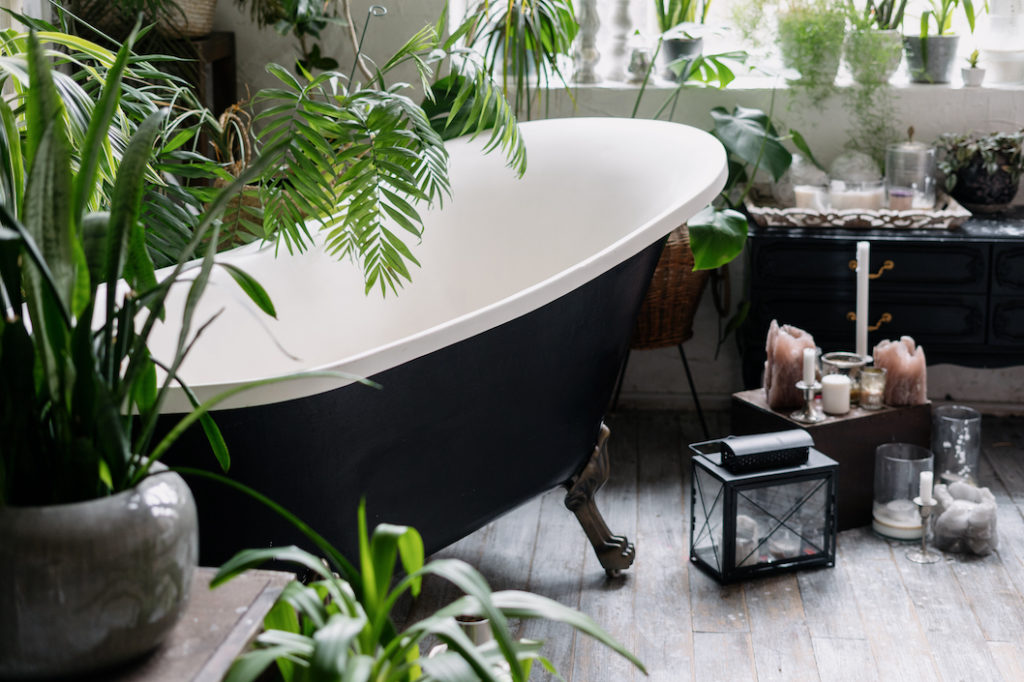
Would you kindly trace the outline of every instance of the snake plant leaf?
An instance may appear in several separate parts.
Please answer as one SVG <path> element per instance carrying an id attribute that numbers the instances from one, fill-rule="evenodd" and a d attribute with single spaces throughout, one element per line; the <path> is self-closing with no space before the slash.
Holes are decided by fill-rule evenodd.
<path id="1" fill-rule="evenodd" d="M 98 100 L 95 104 L 80 152 L 79 170 L 75 179 L 72 209 L 76 217 L 84 214 L 97 188 L 96 178 L 101 150 L 108 137 L 109 127 L 120 99 L 122 78 L 141 20 L 141 16 L 128 38 L 121 47 L 111 68 L 107 71 L 106 78 Z"/>
<path id="2" fill-rule="evenodd" d="M 760 110 L 737 106 L 731 113 L 722 107 L 716 107 L 710 112 L 714 122 L 713 134 L 720 140 L 727 150 L 749 164 L 766 168 L 777 182 L 792 163 L 792 156 L 780 140 L 767 114 Z"/>
<path id="3" fill-rule="evenodd" d="M 139 126 L 122 155 L 111 197 L 110 226 L 108 236 L 105 280 L 108 288 L 108 306 L 121 274 L 135 290 L 147 290 L 157 285 L 153 264 L 145 247 L 145 231 L 139 219 L 142 197 L 145 185 L 145 175 L 154 144 L 161 130 L 166 114 L 165 110 L 158 110 L 149 115 Z"/>
<path id="4" fill-rule="evenodd" d="M 743 214 L 731 209 L 718 209 L 708 206 L 686 223 L 691 236 L 691 245 L 694 255 L 694 270 L 714 269 L 731 261 L 741 252 L 747 238 L 747 220 Z"/>

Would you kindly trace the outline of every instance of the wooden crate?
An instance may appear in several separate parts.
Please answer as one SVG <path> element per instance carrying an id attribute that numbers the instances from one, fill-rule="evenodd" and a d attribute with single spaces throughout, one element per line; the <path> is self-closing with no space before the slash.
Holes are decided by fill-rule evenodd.
<path id="1" fill-rule="evenodd" d="M 826 415 L 825 421 L 809 425 L 789 419 L 790 409 L 778 413 L 768 408 L 763 388 L 733 393 L 731 407 L 731 428 L 734 435 L 779 431 L 797 428 L 805 428 L 814 438 L 814 447 L 839 463 L 838 484 L 838 529 L 843 530 L 870 524 L 872 517 L 874 462 L 875 447 L 886 442 L 906 442 L 930 448 L 931 426 L 931 404 L 906 407 L 887 407 L 873 411 L 854 407 L 847 415 L 836 417 Z"/>

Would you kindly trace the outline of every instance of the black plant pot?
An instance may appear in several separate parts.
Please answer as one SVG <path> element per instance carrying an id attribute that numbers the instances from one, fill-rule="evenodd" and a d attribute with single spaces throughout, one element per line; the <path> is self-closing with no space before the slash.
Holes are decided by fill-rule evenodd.
<path id="1" fill-rule="evenodd" d="M 985 212 L 1005 209 L 1013 200 L 1018 191 L 1020 174 L 998 168 L 992 175 L 986 169 L 983 159 L 976 155 L 967 166 L 957 171 L 957 180 L 951 194 L 958 202 L 971 210 Z"/>

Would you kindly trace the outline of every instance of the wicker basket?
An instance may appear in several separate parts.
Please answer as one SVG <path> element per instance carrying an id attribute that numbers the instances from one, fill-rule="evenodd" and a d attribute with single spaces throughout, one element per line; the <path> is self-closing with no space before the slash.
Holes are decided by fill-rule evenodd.
<path id="1" fill-rule="evenodd" d="M 652 277 L 648 291 L 641 308 L 631 342 L 631 349 L 649 349 L 678 345 L 693 337 L 693 323 L 696 311 L 710 274 L 709 270 L 693 271 L 694 259 L 690 247 L 687 227 L 682 225 L 670 234 Z"/>
<path id="2" fill-rule="evenodd" d="M 207 35 L 212 31 L 214 20 L 217 0 L 175 0 L 181 14 L 172 9 L 164 14 L 161 18 L 161 28 L 165 28 L 173 35 L 179 35 L 186 38 L 194 38 Z"/>

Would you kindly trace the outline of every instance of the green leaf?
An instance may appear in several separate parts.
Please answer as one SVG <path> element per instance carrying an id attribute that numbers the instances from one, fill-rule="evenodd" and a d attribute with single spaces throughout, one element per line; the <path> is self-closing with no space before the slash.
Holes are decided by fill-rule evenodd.
<path id="1" fill-rule="evenodd" d="M 276 311 L 272 301 L 267 293 L 257 280 L 240 268 L 230 263 L 220 262 L 219 265 L 227 271 L 243 291 L 263 312 L 272 317 L 276 318 Z"/>
<path id="2" fill-rule="evenodd" d="M 814 155 L 802 134 L 791 128 L 789 132 L 794 144 L 800 152 L 818 168 L 825 172 L 825 168 Z"/>
<path id="3" fill-rule="evenodd" d="M 694 270 L 714 269 L 734 259 L 742 251 L 747 235 L 747 221 L 744 215 L 732 209 L 721 210 L 708 206 L 687 222 L 691 248 L 694 254 Z"/>
<path id="4" fill-rule="evenodd" d="M 768 116 L 760 110 L 736 106 L 731 114 L 721 107 L 712 108 L 711 115 L 714 121 L 714 133 L 730 153 L 735 155 L 747 163 L 756 167 L 764 166 L 777 182 L 789 167 L 792 161 L 792 156 L 775 134 Z"/>

